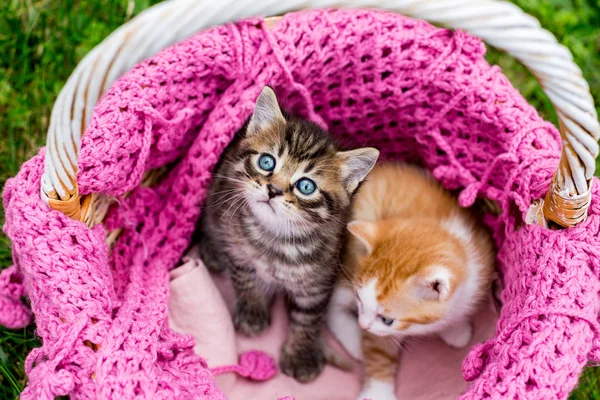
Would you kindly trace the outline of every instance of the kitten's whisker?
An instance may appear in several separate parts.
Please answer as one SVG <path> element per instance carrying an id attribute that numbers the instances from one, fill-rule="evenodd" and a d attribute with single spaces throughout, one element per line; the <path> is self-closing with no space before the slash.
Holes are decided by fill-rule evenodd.
<path id="1" fill-rule="evenodd" d="M 394 336 L 390 336 L 390 340 L 392 341 L 394 345 L 398 346 L 399 348 L 402 347 L 402 343 L 401 339 Z"/>
<path id="2" fill-rule="evenodd" d="M 222 195 L 217 197 L 215 202 L 208 207 L 212 207 L 217 206 L 225 202 L 239 194 L 243 194 L 243 190 L 239 190 L 234 192 Z"/>
<path id="3" fill-rule="evenodd" d="M 206 210 L 215 208 L 220 206 L 228 202 L 233 201 L 240 197 L 244 196 L 244 192 L 239 192 L 241 193 L 236 193 L 232 195 L 228 196 L 222 196 L 227 198 L 223 199 L 219 197 L 219 201 L 204 208 L 206 209 Z"/>
<path id="4" fill-rule="evenodd" d="M 341 275 L 343 275 L 342 277 L 351 282 L 352 280 L 352 276 L 349 270 L 344 264 L 340 263 L 339 271 Z"/>
<path id="5" fill-rule="evenodd" d="M 220 192 L 216 192 L 210 193 L 213 195 L 217 195 L 225 193 L 229 193 L 244 190 L 241 188 L 236 188 L 238 187 L 231 189 L 219 191 Z"/>
<path id="6" fill-rule="evenodd" d="M 243 206 L 247 206 L 248 204 L 248 200 L 246 197 L 241 203 L 231 214 L 230 218 L 230 222 L 231 224 L 234 215 L 236 215 L 237 211 Z"/>
<path id="7" fill-rule="evenodd" d="M 209 211 L 210 215 L 214 215 L 219 209 L 222 204 L 226 203 L 231 201 L 234 202 L 243 196 L 243 194 L 238 194 L 233 196 L 232 196 L 225 201 L 224 201 L 219 204 L 214 204 L 210 206 L 205 207 L 202 211 Z"/>
<path id="8" fill-rule="evenodd" d="M 223 219 L 229 212 L 232 208 L 232 207 L 237 206 L 240 202 L 244 201 L 245 196 L 241 195 L 232 202 L 232 203 L 226 211 L 224 212 L 219 221 L 222 221 Z"/>

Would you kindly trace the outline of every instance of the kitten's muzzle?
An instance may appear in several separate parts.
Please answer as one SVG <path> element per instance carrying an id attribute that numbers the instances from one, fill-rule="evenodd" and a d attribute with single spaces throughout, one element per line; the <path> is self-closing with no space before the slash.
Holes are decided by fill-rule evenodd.
<path id="1" fill-rule="evenodd" d="M 361 315 L 360 317 L 359 315 L 359 324 L 360 328 L 364 330 L 368 330 L 373 323 L 374 321 L 365 317 Z"/>
<path id="2" fill-rule="evenodd" d="M 271 199 L 279 195 L 283 195 L 283 191 L 277 187 L 272 185 L 273 184 L 267 184 L 268 193 L 269 199 Z"/>

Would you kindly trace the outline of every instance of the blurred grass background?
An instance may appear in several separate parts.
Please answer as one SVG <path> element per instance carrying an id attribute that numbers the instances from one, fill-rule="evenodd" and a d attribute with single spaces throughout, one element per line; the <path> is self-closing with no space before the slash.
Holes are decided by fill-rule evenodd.
<path id="1" fill-rule="evenodd" d="M 112 0 L 64 1 L 42 0 L 8 0 L 0 8 L 0 188 L 4 186 L 6 179 L 16 174 L 23 162 L 35 154 L 44 143 L 51 110 L 57 94 L 79 60 L 98 43 L 119 26 L 159 0 Z M 542 25 L 555 34 L 561 43 L 569 48 L 589 83 L 599 112 L 600 98 L 600 0 L 512 0 L 519 6 L 539 19 Z M 0 327 L 0 400 L 16 399 L 27 382 L 23 368 L 25 356 L 32 348 L 39 345 L 32 326 L 20 331 L 10 331 Z M 535 80 L 518 62 L 495 50 L 489 48 L 488 61 L 501 66 L 504 72 L 527 99 L 535 106 L 542 116 L 556 124 L 556 116 L 548 100 Z M 570 396 L 572 400 L 600 400 L 600 368 L 589 368 L 581 375 L 579 388 Z M 0 233 L 0 270 L 12 264 L 9 239 Z M 0 206 L 0 224 L 5 220 Z"/>

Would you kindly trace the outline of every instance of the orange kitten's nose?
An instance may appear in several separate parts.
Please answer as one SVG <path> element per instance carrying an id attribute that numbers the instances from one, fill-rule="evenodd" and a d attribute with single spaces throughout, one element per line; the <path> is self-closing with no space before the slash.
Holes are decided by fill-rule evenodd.
<path id="1" fill-rule="evenodd" d="M 371 324 L 369 320 L 366 318 L 362 316 L 359 316 L 359 325 L 361 329 L 366 330 L 370 327 Z"/>

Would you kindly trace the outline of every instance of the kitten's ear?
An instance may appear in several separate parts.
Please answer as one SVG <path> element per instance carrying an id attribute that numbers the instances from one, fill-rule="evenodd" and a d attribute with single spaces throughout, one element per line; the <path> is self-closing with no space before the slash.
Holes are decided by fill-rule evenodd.
<path id="1" fill-rule="evenodd" d="M 265 86 L 262 90 L 256 102 L 255 108 L 248 125 L 247 132 L 248 137 L 268 127 L 285 121 L 276 97 L 275 93 L 271 87 Z"/>
<path id="2" fill-rule="evenodd" d="M 423 274 L 416 278 L 416 291 L 418 296 L 424 300 L 438 300 L 443 301 L 448 299 L 453 290 L 454 280 L 452 273 L 446 266 L 435 266 L 430 268 Z"/>
<path id="3" fill-rule="evenodd" d="M 374 166 L 379 156 L 379 150 L 372 148 L 362 148 L 353 150 L 338 152 L 338 157 L 341 159 L 342 165 L 341 169 L 342 173 L 342 178 L 348 192 L 353 193 L 361 182 L 362 182 Z"/>
<path id="4" fill-rule="evenodd" d="M 373 250 L 375 244 L 377 233 L 377 224 L 373 222 L 365 221 L 353 221 L 347 224 L 347 228 L 352 235 L 357 238 L 360 243 L 363 246 L 363 250 L 366 255 L 370 254 Z"/>

